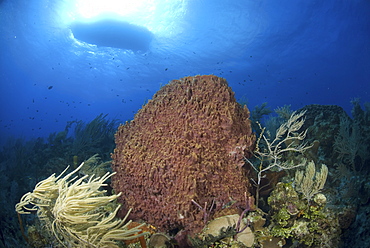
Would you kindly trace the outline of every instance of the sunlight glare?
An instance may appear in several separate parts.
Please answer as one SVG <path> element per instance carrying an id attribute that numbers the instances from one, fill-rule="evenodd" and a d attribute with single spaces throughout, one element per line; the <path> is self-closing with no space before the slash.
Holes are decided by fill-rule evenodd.
<path id="1" fill-rule="evenodd" d="M 78 9 L 78 13 L 81 18 L 93 18 L 102 14 L 107 13 L 112 13 L 120 16 L 124 16 L 133 14 L 143 9 L 147 9 L 149 5 L 153 5 L 153 1 L 149 0 L 79 0 L 76 5 L 77 9 Z"/>

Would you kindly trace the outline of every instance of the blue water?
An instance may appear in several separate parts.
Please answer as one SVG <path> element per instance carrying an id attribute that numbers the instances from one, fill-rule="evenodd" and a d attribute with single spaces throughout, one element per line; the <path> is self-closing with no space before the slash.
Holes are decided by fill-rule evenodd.
<path id="1" fill-rule="evenodd" d="M 105 13 L 105 18 L 118 18 L 122 25 L 96 27 L 97 38 L 90 29 L 88 43 L 74 38 L 71 28 L 77 21 L 86 22 L 79 13 L 75 1 L 21 0 L 0 0 L 0 104 L 1 108 L 0 123 L 1 144 L 9 136 L 29 138 L 36 137 L 45 137 L 51 132 L 62 131 L 68 121 L 77 120 L 90 121 L 99 114 L 103 113 L 122 122 L 131 119 L 141 106 L 163 85 L 173 79 L 200 74 L 212 74 L 226 78 L 236 95 L 237 99 L 247 99 L 250 110 L 266 101 L 272 109 L 289 103 L 295 109 L 311 104 L 332 104 L 341 106 L 349 113 L 351 108 L 350 100 L 359 97 L 363 103 L 370 100 L 370 2 L 366 0 L 341 1 L 333 0 L 320 1 L 274 0 L 236 0 L 230 1 L 218 0 L 148 1 L 131 12 L 112 15 Z"/>

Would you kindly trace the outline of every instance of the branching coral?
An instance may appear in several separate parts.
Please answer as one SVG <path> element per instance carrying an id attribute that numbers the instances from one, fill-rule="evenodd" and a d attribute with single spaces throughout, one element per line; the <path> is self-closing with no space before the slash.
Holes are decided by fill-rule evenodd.
<path id="1" fill-rule="evenodd" d="M 115 173 L 108 173 L 101 177 L 97 177 L 86 175 L 79 178 L 77 176 L 71 179 L 81 168 L 84 164 L 83 162 L 79 167 L 62 178 L 62 176 L 68 168 L 68 166 L 57 178 L 54 174 L 37 184 L 33 192 L 29 192 L 22 197 L 20 202 L 16 206 L 16 211 L 20 214 L 28 214 L 36 211 L 39 217 L 50 229 L 60 243 L 66 247 L 72 246 L 85 247 L 118 247 L 117 241 L 134 239 L 141 236 L 145 235 L 145 233 L 140 233 L 142 225 L 130 229 L 128 226 L 131 221 L 125 222 L 130 211 L 128 212 L 123 220 L 114 218 L 120 206 L 116 204 L 114 212 L 109 212 L 105 209 L 106 205 L 111 203 L 122 194 L 106 196 L 106 191 L 100 188 L 108 185 L 103 183 Z"/>
<path id="2" fill-rule="evenodd" d="M 301 141 L 305 139 L 307 129 L 302 132 L 298 132 L 301 128 L 304 122 L 303 116 L 305 112 L 300 113 L 293 113 L 287 122 L 283 123 L 278 129 L 275 138 L 271 141 L 265 136 L 263 132 L 257 141 L 257 148 L 255 153 L 260 159 L 261 163 L 259 167 L 254 167 L 258 173 L 258 185 L 262 177 L 262 173 L 271 169 L 275 167 L 282 169 L 290 169 L 304 165 L 302 164 L 296 165 L 282 160 L 283 155 L 289 152 L 297 152 L 301 153 L 310 148 L 307 144 Z M 265 161 L 268 161 L 268 164 L 264 164 Z M 260 144 L 264 142 L 263 146 Z"/>
<path id="3" fill-rule="evenodd" d="M 292 161 L 284 160 L 283 157 L 290 153 L 302 153 L 312 147 L 303 141 L 306 136 L 307 130 L 300 131 L 304 123 L 304 117 L 305 111 L 299 113 L 293 112 L 288 120 L 277 129 L 275 138 L 271 141 L 264 133 L 265 129 L 261 127 L 262 132 L 257 140 L 257 144 L 255 152 L 255 155 L 260 162 L 257 166 L 247 160 L 257 173 L 257 180 L 256 185 L 257 189 L 256 193 L 256 197 L 258 200 L 261 180 L 266 172 L 272 169 L 286 170 L 296 168 L 305 165 L 306 161 L 304 160 L 299 163 L 295 163 Z"/>

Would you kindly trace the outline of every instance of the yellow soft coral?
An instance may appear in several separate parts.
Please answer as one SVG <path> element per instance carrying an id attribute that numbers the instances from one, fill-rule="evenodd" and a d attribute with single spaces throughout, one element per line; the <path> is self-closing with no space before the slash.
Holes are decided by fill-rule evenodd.
<path id="1" fill-rule="evenodd" d="M 118 247 L 117 241 L 129 240 L 137 238 L 147 233 L 139 233 L 143 224 L 133 228 L 128 227 L 131 221 L 124 224 L 130 211 L 129 211 L 124 219 L 115 218 L 116 214 L 120 207 L 117 203 L 111 203 L 118 198 L 121 194 L 105 195 L 106 191 L 101 189 L 102 186 L 107 186 L 103 183 L 115 173 L 108 173 L 101 177 L 97 177 L 86 175 L 82 177 L 75 176 L 73 179 L 69 179 L 80 170 L 84 163 L 66 176 L 62 177 L 68 167 L 57 177 L 54 174 L 37 184 L 33 192 L 29 192 L 24 195 L 16 206 L 16 211 L 20 214 L 28 214 L 35 211 L 39 217 L 51 230 L 60 243 L 66 247 L 74 246 L 83 247 Z M 116 204 L 114 212 L 108 212 L 105 208 L 107 204 Z"/>

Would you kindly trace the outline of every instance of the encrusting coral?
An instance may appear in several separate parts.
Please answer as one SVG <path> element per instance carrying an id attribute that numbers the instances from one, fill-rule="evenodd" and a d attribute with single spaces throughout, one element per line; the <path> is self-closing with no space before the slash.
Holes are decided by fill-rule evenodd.
<path id="1" fill-rule="evenodd" d="M 252 133 L 249 117 L 249 110 L 236 102 L 234 94 L 225 79 L 211 75 L 203 76 L 186 77 L 179 80 L 174 80 L 159 90 L 154 96 L 135 116 L 134 120 L 120 126 L 115 136 L 116 148 L 113 155 L 113 170 L 118 173 L 112 177 L 113 188 L 118 192 L 126 192 L 119 197 L 125 210 L 133 208 L 131 215 L 134 219 L 142 219 L 162 230 L 183 229 L 192 233 L 199 231 L 204 225 L 206 221 L 211 219 L 216 211 L 231 205 L 229 210 L 233 209 L 240 212 L 245 208 L 245 196 L 249 194 L 251 187 L 245 170 L 243 158 L 251 156 L 255 141 L 255 137 Z"/>
<path id="2" fill-rule="evenodd" d="M 320 193 L 315 196 L 308 206 L 306 196 L 300 194 L 296 191 L 291 183 L 284 183 L 280 182 L 272 192 L 268 199 L 270 210 L 269 214 L 271 217 L 269 224 L 264 226 L 261 230 L 256 233 L 258 239 L 261 244 L 266 243 L 266 238 L 271 237 L 280 238 L 283 243 L 294 243 L 299 244 L 299 247 L 339 247 L 339 243 L 341 232 L 341 227 L 339 223 L 339 216 L 337 212 L 332 209 L 326 208 L 326 199 L 324 195 Z"/>
<path id="3" fill-rule="evenodd" d="M 81 168 L 84 164 L 83 162 L 80 166 L 70 173 L 63 177 L 62 176 L 68 167 L 57 177 L 53 174 L 46 179 L 38 183 L 33 191 L 25 194 L 16 206 L 16 211 L 20 214 L 29 214 L 35 211 L 42 222 L 50 229 L 60 243 L 66 247 L 119 247 L 117 241 L 131 240 L 139 237 L 145 235 L 140 228 L 145 224 L 132 228 L 128 228 L 131 221 L 125 222 L 129 214 L 130 209 L 123 220 L 114 217 L 121 206 L 112 202 L 118 198 L 121 194 L 105 195 L 106 191 L 100 188 L 108 185 L 103 183 L 115 173 L 108 173 L 101 177 L 96 177 L 87 175 L 80 177 L 76 176 L 71 179 Z M 113 204 L 114 210 L 110 211 L 105 209 L 108 204 Z"/>

